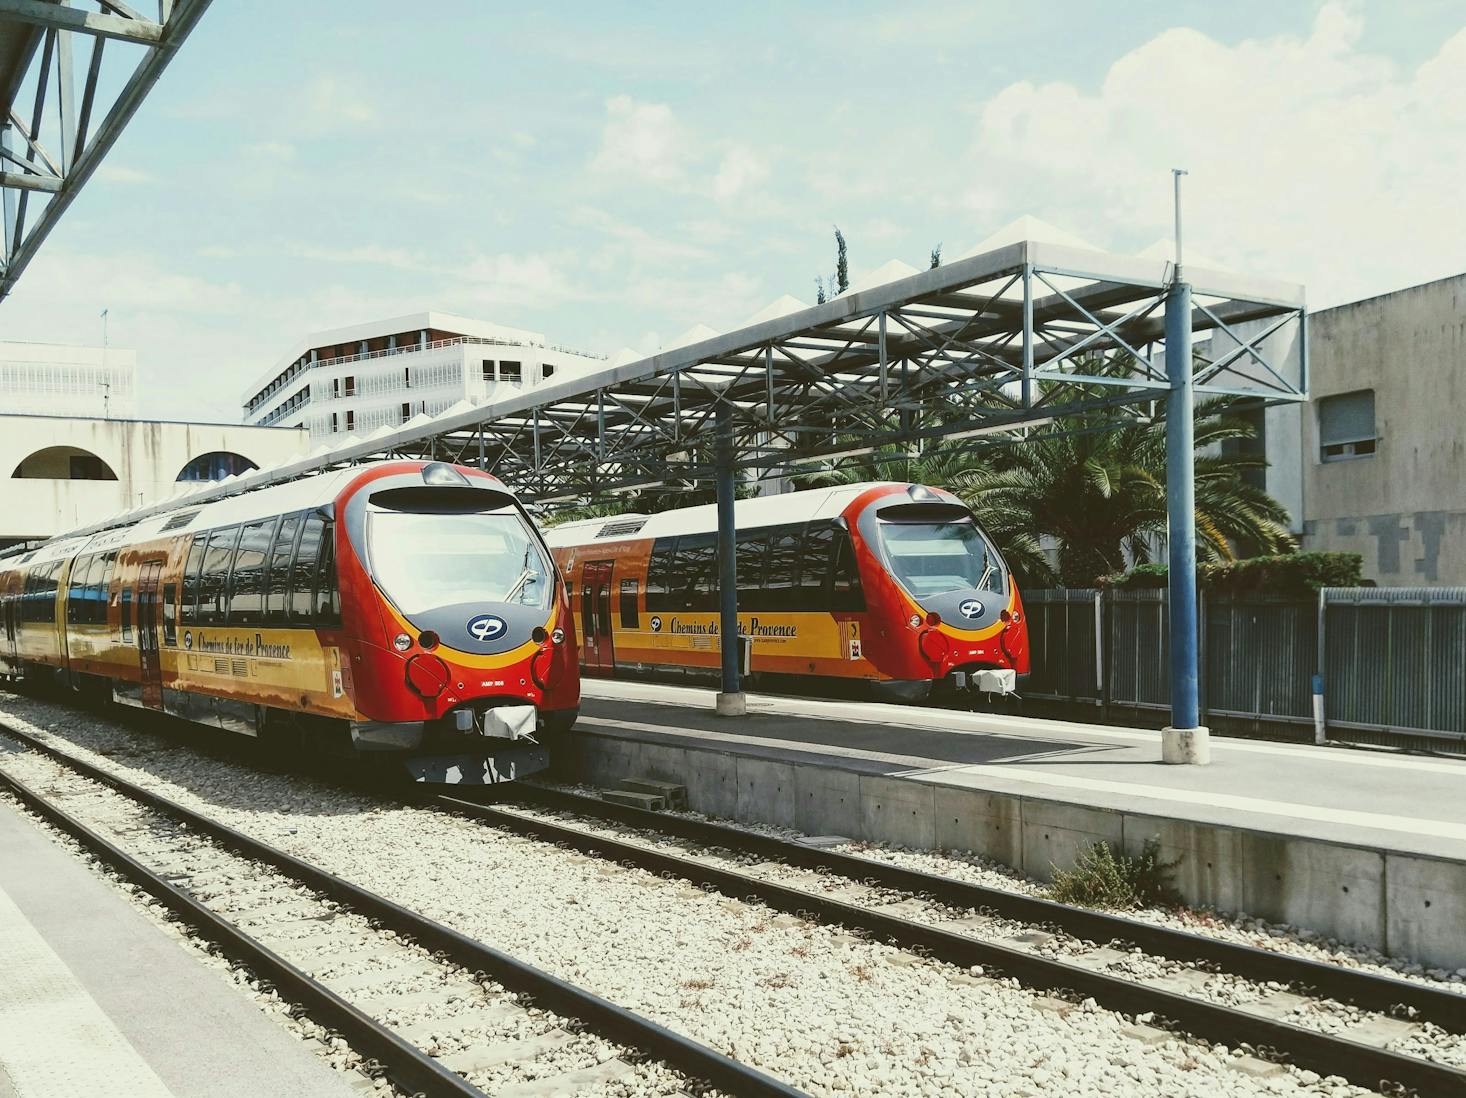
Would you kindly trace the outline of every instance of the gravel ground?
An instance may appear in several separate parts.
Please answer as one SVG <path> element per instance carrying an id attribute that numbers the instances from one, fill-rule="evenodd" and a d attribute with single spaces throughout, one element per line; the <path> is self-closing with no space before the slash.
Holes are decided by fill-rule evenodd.
<path id="1" fill-rule="evenodd" d="M 1167 1036 L 1150 1045 L 1130 1034 L 1134 1020 L 1085 1003 L 1074 1008 L 1022 988 L 1013 980 L 988 978 L 760 908 L 428 810 L 395 806 L 292 776 L 267 773 L 193 752 L 82 711 L 0 695 L 0 714 L 28 730 L 55 731 L 62 747 L 219 819 L 815 1093 L 1007 1095 L 1057 1092 L 1138 1095 L 1365 1094 L 1342 1080 L 1289 1068 L 1261 1078 L 1245 1070 L 1256 1062 L 1229 1048 Z"/>
<path id="2" fill-rule="evenodd" d="M 1188 982 L 1185 993 L 1223 1005 L 1240 1006 L 1272 999 L 1291 1023 L 1329 1033 L 1339 1033 L 1377 1015 L 1345 1003 L 1309 997 L 1304 1002 L 1283 983 L 1263 983 L 1150 954 L 1137 947 L 1122 945 L 1095 953 L 1098 943 L 1055 930 L 1034 932 L 1033 925 L 963 908 L 955 908 L 904 892 L 854 882 L 840 875 L 761 860 L 755 856 L 699 844 L 565 812 L 551 812 L 515 807 L 512 811 L 554 819 L 596 834 L 631 841 L 675 855 L 694 855 L 774 882 L 877 909 L 890 908 L 892 914 L 1007 945 L 1019 945 L 1048 958 L 1071 961 L 1087 958 L 1110 958 L 1104 972 L 1143 981 L 1199 975 L 1203 980 Z M 1009 890 L 1039 896 L 1043 890 L 1037 883 L 1006 874 L 970 855 L 897 850 L 861 842 L 834 847 L 849 853 L 990 885 L 999 877 L 1009 882 Z M 1466 1067 L 1466 1039 L 1429 1024 L 1419 1033 L 1402 1036 L 1394 1048 L 1458 1067 Z M 1154 911 L 1155 921 L 1191 930 L 1178 913 Z M 785 838 L 798 837 L 788 829 L 760 826 L 751 829 Z M 1337 963 L 1336 957 L 1299 947 L 1298 954 Z M 969 868 L 967 873 L 949 872 L 946 865 L 955 862 Z M 1466 991 L 1461 983 L 1449 981 L 1453 973 L 1445 977 L 1451 989 Z M 574 792 L 591 792 L 586 787 L 574 787 Z M 1439 983 L 1425 976 L 1418 982 Z"/>

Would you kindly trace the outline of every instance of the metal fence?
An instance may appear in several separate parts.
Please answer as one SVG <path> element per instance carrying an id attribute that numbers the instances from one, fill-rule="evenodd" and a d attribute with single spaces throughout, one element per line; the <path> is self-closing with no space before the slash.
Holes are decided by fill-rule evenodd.
<path id="1" fill-rule="evenodd" d="M 1202 706 L 1205 716 L 1315 726 L 1313 687 L 1317 675 L 1323 688 L 1323 734 L 1395 742 L 1416 737 L 1466 747 L 1466 588 L 1329 588 L 1310 601 L 1212 595 L 1203 600 L 1201 611 Z M 1162 710 L 1170 706 L 1167 601 L 1165 591 L 1108 591 L 1069 589 L 1024 592 L 1034 669 L 1023 689 L 1026 696 L 1074 703 Z"/>

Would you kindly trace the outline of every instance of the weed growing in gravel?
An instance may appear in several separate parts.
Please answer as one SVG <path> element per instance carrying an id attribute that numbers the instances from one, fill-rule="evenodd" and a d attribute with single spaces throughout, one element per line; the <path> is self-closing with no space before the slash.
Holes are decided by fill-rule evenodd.
<path id="1" fill-rule="evenodd" d="M 1052 865 L 1053 879 L 1048 891 L 1050 898 L 1062 903 L 1093 907 L 1126 910 L 1149 906 L 1171 908 L 1179 906 L 1180 897 L 1173 884 L 1173 872 L 1180 859 L 1168 862 L 1161 857 L 1158 839 L 1146 840 L 1140 856 L 1132 858 L 1104 841 L 1095 842 L 1081 854 L 1071 870 L 1060 870 Z"/>
<path id="2" fill-rule="evenodd" d="M 861 982 L 869 982 L 873 977 L 871 970 L 868 965 L 861 963 L 857 963 L 851 970 L 853 975 Z"/>
<path id="3" fill-rule="evenodd" d="M 689 990 L 708 990 L 715 986 L 712 980 L 702 977 L 695 977 L 682 981 L 680 986 Z"/>

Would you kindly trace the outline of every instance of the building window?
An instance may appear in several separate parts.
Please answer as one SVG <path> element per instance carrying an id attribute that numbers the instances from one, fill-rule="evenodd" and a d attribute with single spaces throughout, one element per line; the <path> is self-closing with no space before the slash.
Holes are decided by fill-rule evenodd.
<path id="1" fill-rule="evenodd" d="M 347 397 L 356 395 L 356 384 L 354 375 L 347 375 L 344 380 L 344 390 Z"/>
<path id="2" fill-rule="evenodd" d="M 184 466 L 175 481 L 218 481 L 230 476 L 239 476 L 258 468 L 257 464 L 240 454 L 224 451 L 204 453 L 193 459 Z"/>
<path id="3" fill-rule="evenodd" d="M 404 384 L 406 388 L 411 388 L 411 372 L 410 367 L 404 367 Z"/>
<path id="4" fill-rule="evenodd" d="M 354 430 L 354 410 L 347 410 L 345 414 L 346 420 L 346 431 L 350 432 Z"/>
<path id="5" fill-rule="evenodd" d="M 338 422 L 338 413 L 332 412 L 330 418 L 330 428 L 332 433 L 337 433 L 339 429 Z"/>
<path id="6" fill-rule="evenodd" d="M 522 362 L 505 360 L 500 363 L 500 380 L 506 384 L 516 387 L 522 385 Z"/>
<path id="7" fill-rule="evenodd" d="M 340 398 L 340 378 L 332 378 L 332 398 Z"/>
<path id="8" fill-rule="evenodd" d="M 1317 410 L 1321 461 L 1328 462 L 1371 456 L 1377 451 L 1374 390 L 1360 390 L 1353 392 L 1319 398 Z"/>
<path id="9" fill-rule="evenodd" d="M 553 364 L 545 363 L 542 368 L 542 379 L 550 379 L 555 373 L 555 368 Z"/>
<path id="10" fill-rule="evenodd" d="M 401 415 L 400 422 L 405 423 L 411 417 L 410 402 L 404 402 L 401 406 Z"/>
<path id="11" fill-rule="evenodd" d="M 485 359 L 481 361 L 482 381 L 491 382 L 495 379 L 494 361 L 490 359 Z"/>

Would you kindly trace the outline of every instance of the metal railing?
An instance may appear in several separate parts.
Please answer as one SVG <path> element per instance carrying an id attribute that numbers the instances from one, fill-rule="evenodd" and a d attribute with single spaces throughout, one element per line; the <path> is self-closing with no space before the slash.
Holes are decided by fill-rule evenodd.
<path id="1" fill-rule="evenodd" d="M 1353 588 L 1324 590 L 1313 600 L 1210 595 L 1201 602 L 1200 641 L 1202 669 L 1201 700 L 1204 717 L 1316 727 L 1316 738 L 1364 739 L 1384 743 L 1422 741 L 1466 750 L 1466 588 Z M 1166 709 L 1169 704 L 1166 592 L 1061 589 L 1024 592 L 1033 670 L 1022 691 L 1028 697 L 1120 709 Z M 1315 717 L 1315 687 L 1320 688 L 1322 705 Z"/>

